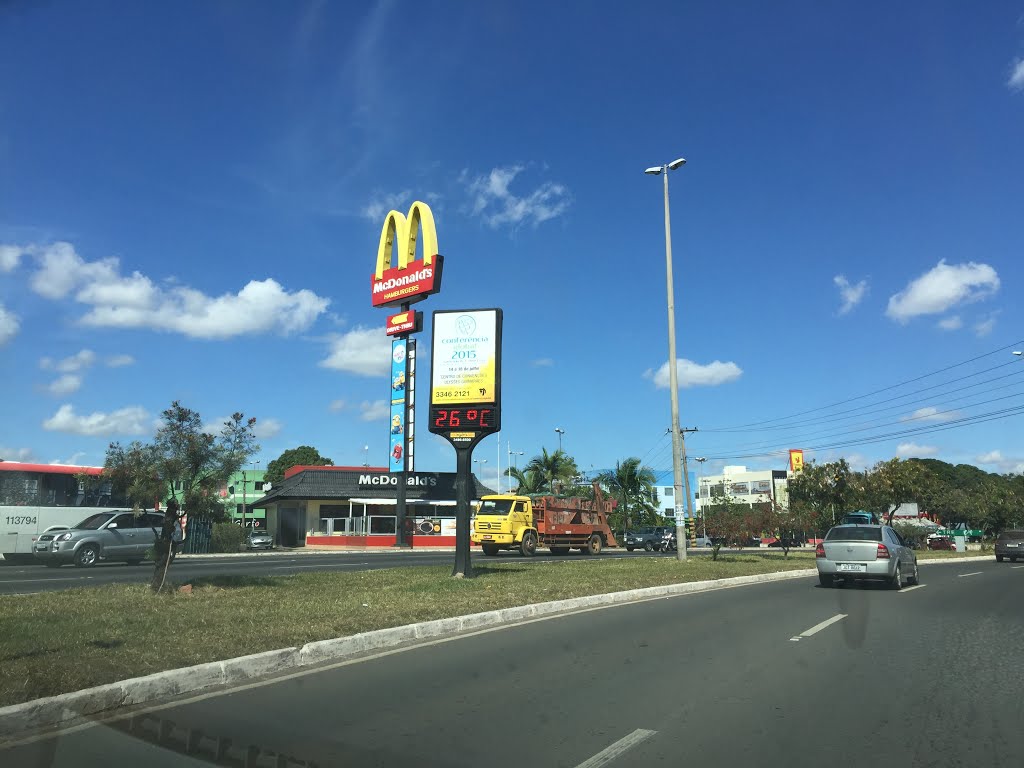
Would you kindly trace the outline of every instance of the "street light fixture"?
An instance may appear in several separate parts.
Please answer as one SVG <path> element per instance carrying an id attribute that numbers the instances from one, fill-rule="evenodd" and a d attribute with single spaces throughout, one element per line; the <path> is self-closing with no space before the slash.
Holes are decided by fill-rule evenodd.
<path id="1" fill-rule="evenodd" d="M 561 453 L 562 447 L 562 435 L 566 434 L 563 429 L 556 427 L 554 431 L 559 435 L 559 450 Z"/>
<path id="2" fill-rule="evenodd" d="M 692 516 L 692 501 L 689 497 L 689 486 L 688 477 L 684 477 L 682 465 L 685 461 L 685 438 L 679 426 L 678 381 L 675 329 L 674 296 L 671 242 L 668 171 L 678 169 L 686 163 L 685 158 L 679 158 L 661 166 L 646 168 L 645 173 L 651 175 L 664 175 L 663 183 L 664 195 L 664 220 L 666 251 L 666 274 L 668 325 L 672 444 L 673 450 L 673 469 L 676 529 L 677 541 L 685 541 L 685 526 L 683 522 L 683 507 L 680 502 L 685 481 L 686 509 Z M 677 558 L 681 561 L 686 561 L 686 546 L 677 546 Z"/>

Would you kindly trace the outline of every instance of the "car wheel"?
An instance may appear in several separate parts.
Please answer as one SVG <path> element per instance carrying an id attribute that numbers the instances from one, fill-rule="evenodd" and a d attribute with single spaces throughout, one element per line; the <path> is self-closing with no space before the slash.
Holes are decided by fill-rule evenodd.
<path id="1" fill-rule="evenodd" d="M 916 561 L 915 561 L 912 574 L 908 579 L 908 584 L 915 586 L 919 584 L 919 574 L 918 565 Z"/>
<path id="2" fill-rule="evenodd" d="M 634 551 L 635 548 L 632 546 L 627 546 L 626 549 L 629 553 L 630 552 Z M 1000 559 L 1001 561 L 1001 558 Z"/>
<path id="3" fill-rule="evenodd" d="M 587 546 L 584 550 L 584 553 L 588 555 L 599 555 L 602 549 L 602 538 L 597 534 L 592 534 L 588 540 Z"/>
<path id="4" fill-rule="evenodd" d="M 889 584 L 892 589 L 898 590 L 902 589 L 903 581 L 901 565 L 897 562 L 894 576 L 890 579 Z"/>
<path id="5" fill-rule="evenodd" d="M 1003 560 L 1004 559 L 1002 555 L 996 555 L 996 561 L 1001 563 Z"/>
<path id="6" fill-rule="evenodd" d="M 535 534 L 531 531 L 527 531 L 523 536 L 520 545 L 520 550 L 523 557 L 531 557 L 536 553 L 537 543 Z"/>
<path id="7" fill-rule="evenodd" d="M 833 587 L 834 583 L 834 579 L 832 576 L 821 574 L 819 574 L 819 582 L 820 586 L 825 588 L 829 588 Z"/>
<path id="8" fill-rule="evenodd" d="M 97 546 L 93 544 L 86 544 L 77 551 L 74 558 L 75 565 L 79 567 L 91 567 L 95 565 L 99 558 L 99 550 Z"/>
<path id="9" fill-rule="evenodd" d="M 649 541 L 647 541 L 644 545 L 644 550 L 648 552 L 649 552 L 653 551 L 654 547 L 653 543 Z"/>

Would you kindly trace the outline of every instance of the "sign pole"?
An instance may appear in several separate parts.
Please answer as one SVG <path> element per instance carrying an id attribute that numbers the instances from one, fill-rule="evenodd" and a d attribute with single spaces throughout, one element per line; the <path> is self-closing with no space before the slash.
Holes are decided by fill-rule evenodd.
<path id="1" fill-rule="evenodd" d="M 406 533 L 407 499 L 407 489 L 409 462 L 409 448 L 408 432 L 411 428 L 409 420 L 409 395 L 413 388 L 410 379 L 410 350 L 416 342 L 406 336 L 406 352 L 404 364 L 404 374 L 406 385 L 406 395 L 404 399 L 404 411 L 402 417 L 403 433 L 401 467 L 399 474 L 399 481 L 396 496 L 396 548 L 412 548 L 411 535 L 407 541 Z M 409 311 L 409 303 L 403 303 L 400 310 L 404 312 Z"/>
<path id="2" fill-rule="evenodd" d="M 456 494 L 456 544 L 455 561 L 452 576 L 458 578 L 472 578 L 470 535 L 470 494 L 472 447 L 455 447 L 457 461 L 455 486 Z"/>

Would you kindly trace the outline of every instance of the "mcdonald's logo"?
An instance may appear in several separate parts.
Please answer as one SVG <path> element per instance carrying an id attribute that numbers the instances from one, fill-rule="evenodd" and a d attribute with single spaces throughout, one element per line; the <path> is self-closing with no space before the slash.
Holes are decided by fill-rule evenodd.
<path id="1" fill-rule="evenodd" d="M 384 222 L 377 253 L 376 269 L 371 278 L 372 305 L 376 307 L 389 306 L 419 301 L 440 290 L 443 259 L 438 253 L 437 236 L 432 212 L 425 203 L 417 201 L 412 204 L 407 217 L 395 210 L 389 212 Z M 422 235 L 423 257 L 420 261 L 415 259 L 417 243 Z"/>
<path id="2" fill-rule="evenodd" d="M 790 467 L 790 471 L 794 473 L 800 472 L 803 470 L 804 462 L 803 450 L 797 449 L 793 449 L 789 451 Z"/>

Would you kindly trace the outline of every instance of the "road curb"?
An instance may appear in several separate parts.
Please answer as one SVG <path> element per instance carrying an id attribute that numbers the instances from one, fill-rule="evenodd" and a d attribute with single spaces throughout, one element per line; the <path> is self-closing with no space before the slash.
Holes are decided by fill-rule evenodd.
<path id="1" fill-rule="evenodd" d="M 578 611 L 717 589 L 816 576 L 817 568 L 812 568 L 643 588 L 501 609 L 378 630 L 281 649 L 152 674 L 69 693 L 0 708 L 0 741 L 8 741 L 41 729 L 71 726 L 89 719 L 110 714 L 119 708 L 144 704 L 220 686 L 241 684 L 272 675 L 330 662 L 334 662 L 417 641 L 454 636 L 461 633 Z M 993 559 L 989 556 L 920 561 L 920 565 L 960 563 Z"/>

